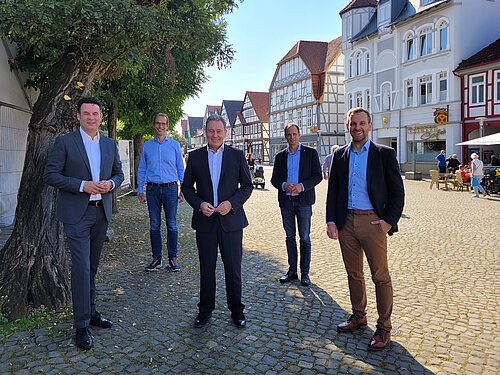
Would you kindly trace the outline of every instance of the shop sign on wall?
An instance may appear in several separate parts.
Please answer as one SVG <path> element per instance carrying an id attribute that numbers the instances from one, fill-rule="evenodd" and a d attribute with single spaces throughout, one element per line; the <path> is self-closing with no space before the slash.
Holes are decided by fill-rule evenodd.
<path id="1" fill-rule="evenodd" d="M 408 126 L 407 129 L 408 134 L 413 134 L 421 140 L 437 140 L 440 134 L 446 134 L 446 129 L 442 127 L 439 127 L 431 125 L 425 126 Z"/>
<path id="2" fill-rule="evenodd" d="M 448 121 L 448 106 L 445 110 L 445 108 L 436 108 L 434 112 L 434 122 L 437 124 L 446 124 Z"/>

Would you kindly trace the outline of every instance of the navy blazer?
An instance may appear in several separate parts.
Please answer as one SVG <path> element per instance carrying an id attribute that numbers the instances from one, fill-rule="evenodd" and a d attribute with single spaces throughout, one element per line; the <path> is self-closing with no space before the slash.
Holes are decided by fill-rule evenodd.
<path id="1" fill-rule="evenodd" d="M 89 161 L 81 135 L 80 130 L 57 137 L 52 150 L 49 155 L 44 172 L 44 181 L 49 185 L 59 189 L 57 201 L 57 219 L 64 223 L 75 224 L 81 220 L 88 206 L 90 194 L 79 191 L 82 180 L 93 181 Z M 100 135 L 99 145 L 101 153 L 100 180 L 113 180 L 115 189 L 123 182 L 124 177 L 116 143 L 113 139 Z M 110 221 L 112 216 L 112 191 L 105 194 L 101 194 L 103 206 L 107 220 Z"/>
<path id="2" fill-rule="evenodd" d="M 404 188 L 399 166 L 394 149 L 389 147 L 371 142 L 368 155 L 367 166 L 367 185 L 370 201 L 377 215 L 392 226 L 388 233 L 390 235 L 398 230 L 397 224 L 402 214 L 404 203 Z M 346 220 L 348 203 L 349 156 L 350 152 L 349 145 L 345 145 L 336 150 L 333 157 L 328 187 L 326 210 L 326 222 L 335 222 L 338 230 L 342 229 Z"/>
<path id="3" fill-rule="evenodd" d="M 303 184 L 304 190 L 299 195 L 299 202 L 303 205 L 313 205 L 315 202 L 315 191 L 314 187 L 322 181 L 322 173 L 319 158 L 316 150 L 301 144 L 299 168 L 299 180 L 298 182 Z M 271 180 L 272 185 L 278 190 L 278 200 L 280 207 L 287 199 L 286 193 L 282 188 L 283 183 L 287 181 L 287 153 L 288 147 L 278 153 L 275 158 L 273 172 Z"/>
<path id="4" fill-rule="evenodd" d="M 189 153 L 187 164 L 181 190 L 187 202 L 193 207 L 192 228 L 197 231 L 204 232 L 214 231 L 217 217 L 224 232 L 240 230 L 247 226 L 248 222 L 242 205 L 247 201 L 253 191 L 253 186 L 249 170 L 243 152 L 228 145 L 224 145 L 220 178 L 218 188 L 218 203 L 228 200 L 231 204 L 232 208 L 227 215 L 222 215 L 215 213 L 209 217 L 205 216 L 200 210 L 201 203 L 207 202 L 213 205 L 213 190 L 208 161 L 208 153 L 206 145 Z"/>

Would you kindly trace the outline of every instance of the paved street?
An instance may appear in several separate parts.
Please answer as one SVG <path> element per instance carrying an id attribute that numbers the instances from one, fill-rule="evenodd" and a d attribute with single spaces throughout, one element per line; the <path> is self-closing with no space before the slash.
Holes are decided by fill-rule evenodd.
<path id="1" fill-rule="evenodd" d="M 326 237 L 324 219 L 326 182 L 320 183 L 313 215 L 312 244 L 311 287 L 303 287 L 297 282 L 282 286 L 277 280 L 287 269 L 285 244 L 275 189 L 270 184 L 271 169 L 266 167 L 267 188 L 255 190 L 245 208 L 251 225 L 244 231 L 243 292 L 248 324 L 247 329 L 239 330 L 233 326 L 226 306 L 222 267 L 219 260 L 217 308 L 207 328 L 195 329 L 192 324 L 197 311 L 199 269 L 193 231 L 190 227 L 191 210 L 185 202 L 179 208 L 181 273 L 173 273 L 166 269 L 148 275 L 142 270 L 150 260 L 147 208 L 137 202 L 137 197 L 125 197 L 120 200 L 120 213 L 113 221 L 114 241 L 105 245 L 98 281 L 98 305 L 101 313 L 115 322 L 112 329 L 92 329 L 96 344 L 93 350 L 84 353 L 73 345 L 71 321 L 63 322 L 52 328 L 12 334 L 0 347 L 0 373 L 88 374 L 161 374 L 397 374 L 498 374 L 500 366 L 500 234 L 500 197 L 474 198 L 470 192 L 430 190 L 428 181 L 405 181 L 406 202 L 399 233 L 389 238 L 389 260 L 395 295 L 393 318 L 393 340 L 389 348 L 381 352 L 367 352 L 367 344 L 375 328 L 376 314 L 374 289 L 366 266 L 368 293 L 368 328 L 352 334 L 338 333 L 334 326 L 349 316 L 350 308 L 347 280 L 338 243 Z"/>

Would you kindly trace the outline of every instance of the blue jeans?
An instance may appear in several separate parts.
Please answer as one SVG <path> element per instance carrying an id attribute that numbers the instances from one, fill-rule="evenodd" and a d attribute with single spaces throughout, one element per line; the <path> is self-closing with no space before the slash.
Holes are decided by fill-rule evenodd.
<path id="1" fill-rule="evenodd" d="M 289 273 L 297 273 L 297 258 L 296 227 L 296 218 L 297 220 L 299 237 L 300 239 L 300 268 L 301 274 L 309 274 L 311 254 L 310 228 L 312 212 L 312 206 L 308 205 L 301 205 L 298 200 L 288 200 L 280 207 L 282 217 L 283 225 L 286 235 L 286 244 L 288 256 L 289 269 Z"/>
<path id="2" fill-rule="evenodd" d="M 160 259 L 162 258 L 161 214 L 161 209 L 163 207 L 167 229 L 167 240 L 168 258 L 171 259 L 177 256 L 178 231 L 176 219 L 178 200 L 178 186 L 176 184 L 166 187 L 148 186 L 146 194 L 147 198 L 147 202 L 150 220 L 150 237 L 153 257 Z"/>

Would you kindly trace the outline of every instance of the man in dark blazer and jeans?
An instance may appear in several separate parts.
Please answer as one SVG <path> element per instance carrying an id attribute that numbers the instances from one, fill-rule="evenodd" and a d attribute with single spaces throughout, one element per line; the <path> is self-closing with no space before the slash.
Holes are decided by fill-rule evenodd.
<path id="1" fill-rule="evenodd" d="M 102 118 L 101 104 L 96 98 L 84 98 L 79 101 L 77 117 L 80 123 L 79 130 L 58 137 L 48 158 L 44 173 L 44 181 L 58 190 L 57 205 L 57 219 L 63 222 L 72 261 L 71 274 L 71 285 L 74 320 L 76 331 L 76 345 L 81 348 L 87 350 L 93 346 L 93 339 L 87 326 L 91 325 L 106 328 L 112 327 L 112 322 L 102 317 L 95 308 L 95 279 L 103 243 L 112 213 L 112 190 L 119 186 L 124 178 L 115 140 L 100 135 L 98 131 Z"/>
<path id="2" fill-rule="evenodd" d="M 350 332 L 367 325 L 366 310 L 367 300 L 363 269 L 363 251 L 367 258 L 375 285 L 378 316 L 377 328 L 368 346 L 372 350 L 380 350 L 386 347 L 390 340 L 391 322 L 390 318 L 393 305 L 393 290 L 387 262 L 387 234 L 391 235 L 398 230 L 397 224 L 402 214 L 404 203 L 404 188 L 395 152 L 392 148 L 374 143 L 369 140 L 369 135 L 372 125 L 369 111 L 359 107 L 350 110 L 348 114 L 348 125 L 352 143 L 338 148 L 334 154 L 328 188 L 326 209 L 327 235 L 333 239 L 339 239 L 343 259 L 348 276 L 348 282 L 353 313 L 347 321 L 338 325 L 337 329 L 342 332 Z"/>
<path id="3" fill-rule="evenodd" d="M 301 283 L 304 287 L 310 285 L 309 275 L 311 255 L 310 227 L 312 212 L 312 206 L 315 202 L 315 186 L 322 181 L 322 173 L 318 155 L 315 149 L 300 144 L 300 130 L 297 124 L 291 122 L 285 126 L 284 133 L 289 147 L 278 153 L 275 158 L 271 182 L 278 191 L 278 199 L 284 228 L 286 235 L 286 245 L 288 256 L 289 269 L 285 275 L 279 279 L 282 284 L 298 279 L 297 268 L 296 220 L 300 239 L 300 261 Z"/>
<path id="4" fill-rule="evenodd" d="M 223 143 L 226 135 L 225 121 L 220 115 L 212 115 L 207 118 L 205 129 L 209 145 L 190 152 L 181 189 L 186 201 L 193 207 L 192 227 L 195 231 L 200 263 L 200 300 L 198 304 L 199 312 L 194 323 L 197 328 L 203 327 L 208 321 L 215 307 L 217 247 L 219 248 L 224 266 L 227 298 L 227 302 L 234 324 L 239 328 L 246 327 L 246 319 L 244 313 L 244 305 L 241 301 L 241 269 L 243 228 L 249 224 L 242 206 L 252 194 L 253 187 L 248 167 L 243 152 Z"/>

